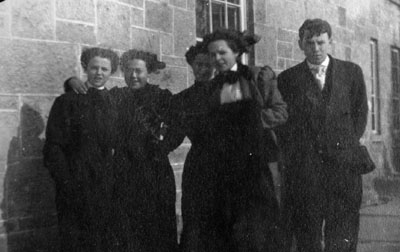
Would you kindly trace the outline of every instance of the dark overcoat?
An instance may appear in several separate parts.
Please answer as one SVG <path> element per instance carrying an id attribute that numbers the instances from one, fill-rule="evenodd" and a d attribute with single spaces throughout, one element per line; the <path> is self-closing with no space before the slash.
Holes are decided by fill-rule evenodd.
<path id="1" fill-rule="evenodd" d="M 244 99 L 238 102 L 220 105 L 219 96 L 223 83 L 217 76 L 213 81 L 202 83 L 196 83 L 190 88 L 177 95 L 173 99 L 175 104 L 180 102 L 182 128 L 191 141 L 192 145 L 185 162 L 182 183 L 182 203 L 183 231 L 181 241 L 183 251 L 276 251 L 277 243 L 276 237 L 278 209 L 267 164 L 267 158 L 263 139 L 264 129 L 284 122 L 286 118 L 286 105 L 281 99 L 272 70 L 268 68 L 260 69 L 239 65 L 238 72 L 240 85 Z"/>
<path id="2" fill-rule="evenodd" d="M 366 126 L 368 109 L 365 83 L 361 68 L 353 63 L 336 59 L 330 56 L 330 62 L 327 70 L 325 88 L 321 91 L 305 61 L 281 73 L 278 77 L 278 87 L 285 101 L 288 105 L 289 118 L 286 124 L 278 128 L 277 132 L 284 156 L 285 168 L 285 177 L 287 184 L 285 204 L 290 215 L 289 219 L 298 236 L 298 246 L 305 251 L 321 251 L 321 239 L 322 221 L 325 220 L 325 240 L 327 252 L 335 246 L 341 251 L 353 251 L 357 242 L 358 222 L 358 213 L 362 197 L 361 176 L 353 168 L 349 166 L 347 160 L 352 158 L 352 151 L 358 147 Z"/>
<path id="3" fill-rule="evenodd" d="M 131 232 L 125 241 L 130 251 L 168 252 L 177 251 L 177 233 L 175 204 L 176 200 L 176 189 L 173 171 L 168 158 L 169 152 L 178 147 L 185 137 L 180 133 L 171 129 L 161 138 L 161 125 L 168 110 L 172 95 L 170 91 L 162 89 L 155 85 L 148 84 L 140 89 L 132 89 L 128 87 L 113 89 L 120 108 L 117 134 L 116 155 L 116 198 L 128 220 Z"/>
<path id="4" fill-rule="evenodd" d="M 114 88 L 109 91 L 100 91 L 90 88 L 87 95 L 80 95 L 70 92 L 56 99 L 50 114 L 46 134 L 46 143 L 44 149 L 45 164 L 55 180 L 57 189 L 57 206 L 63 251 L 177 251 L 177 237 L 175 211 L 176 192 L 173 172 L 168 159 L 168 153 L 179 145 L 184 135 L 170 131 L 161 142 L 160 137 L 160 125 L 172 95 L 169 91 L 163 90 L 156 86 L 149 84 L 139 90 L 124 88 Z"/>
<path id="5" fill-rule="evenodd" d="M 114 191 L 114 178 L 113 165 L 115 145 L 114 125 L 117 119 L 116 105 L 108 90 L 99 90 L 90 88 L 87 95 L 80 95 L 73 93 L 68 93 L 56 98 L 49 115 L 46 132 L 46 139 L 44 149 L 44 163 L 55 181 L 56 191 L 56 204 L 58 215 L 61 246 L 61 251 L 108 251 L 114 249 L 118 242 L 118 231 L 109 223 L 113 223 L 113 212 L 115 212 L 113 201 Z"/>

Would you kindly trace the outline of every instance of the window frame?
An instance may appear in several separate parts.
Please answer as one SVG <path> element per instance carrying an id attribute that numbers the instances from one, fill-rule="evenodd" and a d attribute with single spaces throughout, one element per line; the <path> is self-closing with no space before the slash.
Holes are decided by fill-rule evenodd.
<path id="1" fill-rule="evenodd" d="M 374 134 L 379 135 L 381 134 L 381 99 L 380 95 L 379 74 L 379 59 L 378 40 L 371 37 L 370 44 L 370 69 L 371 71 L 370 76 L 371 90 L 370 94 L 371 110 L 371 129 Z"/>
<path id="2" fill-rule="evenodd" d="M 391 56 L 391 72 L 392 94 L 392 123 L 393 129 L 396 134 L 400 132 L 400 48 L 393 46 L 392 45 L 390 54 Z M 397 83 L 395 83 L 394 78 L 394 71 L 395 67 L 397 71 Z M 397 56 L 397 65 L 394 65 L 393 58 Z M 396 103 L 398 106 L 396 112 L 395 105 Z M 396 54 L 395 56 L 393 55 Z"/>
<path id="3" fill-rule="evenodd" d="M 196 0 L 196 7 L 197 5 L 197 1 L 208 1 L 209 25 L 208 29 L 210 33 L 213 32 L 213 26 L 212 21 L 213 23 L 212 16 L 212 4 L 213 2 L 226 5 L 225 6 L 225 13 L 227 13 L 228 5 L 235 6 L 239 7 L 240 13 L 240 31 L 244 31 L 247 27 L 245 21 L 247 17 L 246 12 L 246 0 L 238 0 L 240 4 L 237 4 L 229 3 L 228 0 Z M 197 30 L 197 13 L 196 14 L 196 41 L 202 41 L 202 37 L 198 37 Z M 228 26 L 228 15 L 225 15 L 225 28 L 229 27 Z M 195 12 L 197 12 L 197 11 L 195 7 Z"/>

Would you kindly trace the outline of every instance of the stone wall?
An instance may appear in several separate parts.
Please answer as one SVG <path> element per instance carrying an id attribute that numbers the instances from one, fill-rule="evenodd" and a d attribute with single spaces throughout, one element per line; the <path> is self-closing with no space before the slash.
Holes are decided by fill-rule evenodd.
<path id="1" fill-rule="evenodd" d="M 42 164 L 42 149 L 44 138 L 44 133 L 49 111 L 55 98 L 63 92 L 63 80 L 74 75 L 85 78 L 78 61 L 82 48 L 89 46 L 97 46 L 114 49 L 119 53 L 132 48 L 156 52 L 168 67 L 157 75 L 151 76 L 151 82 L 159 84 L 175 93 L 187 87 L 192 78 L 184 58 L 185 49 L 195 42 L 194 0 L 153 1 L 137 0 L 7 0 L 0 3 L 0 143 L 0 203 L 1 218 L 0 227 L 0 251 L 57 251 L 57 236 L 53 181 Z M 184 143 L 176 152 L 171 154 L 171 162 L 176 172 L 178 186 L 182 170 L 182 166 L 188 143 Z M 119 70 L 112 79 L 110 86 L 116 85 L 123 86 L 124 82 Z"/>

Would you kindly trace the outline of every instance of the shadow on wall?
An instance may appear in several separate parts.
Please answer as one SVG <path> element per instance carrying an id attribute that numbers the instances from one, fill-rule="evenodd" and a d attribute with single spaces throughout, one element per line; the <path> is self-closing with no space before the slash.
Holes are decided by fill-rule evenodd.
<path id="1" fill-rule="evenodd" d="M 54 200 L 55 196 L 55 192 L 53 183 L 47 170 L 43 165 L 42 154 L 43 140 L 39 137 L 43 132 L 45 128 L 43 120 L 39 112 L 38 112 L 25 103 L 21 109 L 20 123 L 18 131 L 18 135 L 11 140 L 8 153 L 7 169 L 4 180 L 4 193 L 1 207 L 7 239 L 7 248 L 3 251 L 12 252 L 49 251 L 53 252 L 58 250 L 57 226 L 57 219 Z"/>

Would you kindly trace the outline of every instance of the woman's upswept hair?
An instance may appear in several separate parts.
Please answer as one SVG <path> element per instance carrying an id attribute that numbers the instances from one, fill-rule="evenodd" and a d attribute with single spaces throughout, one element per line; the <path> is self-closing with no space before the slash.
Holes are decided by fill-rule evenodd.
<path id="1" fill-rule="evenodd" d="M 167 66 L 164 62 L 158 61 L 157 56 L 156 54 L 149 52 L 133 49 L 127 51 L 122 54 L 120 64 L 122 72 L 126 69 L 128 62 L 132 60 L 137 59 L 143 60 L 146 64 L 146 66 L 148 73 L 151 73 L 156 72 L 161 69 L 163 69 Z"/>
<path id="2" fill-rule="evenodd" d="M 248 53 L 251 47 L 259 41 L 261 37 L 255 34 L 252 34 L 247 31 L 240 32 L 240 31 L 229 29 L 222 29 L 222 28 L 204 36 L 203 41 L 206 47 L 212 42 L 219 40 L 225 40 L 230 48 L 235 52 L 240 54 L 239 56 L 244 53 Z"/>
<path id="3" fill-rule="evenodd" d="M 80 59 L 82 67 L 86 72 L 87 68 L 87 67 L 91 59 L 98 56 L 98 57 L 105 58 L 109 59 L 111 63 L 111 74 L 115 73 L 118 67 L 119 61 L 119 57 L 117 53 L 110 49 L 106 49 L 97 47 L 94 47 L 90 48 L 86 48 L 82 51 Z"/>
<path id="4" fill-rule="evenodd" d="M 208 54 L 208 52 L 207 48 L 203 42 L 197 42 L 196 45 L 190 47 L 186 53 L 185 54 L 186 60 L 189 65 L 192 65 L 195 59 L 198 54 Z"/>

